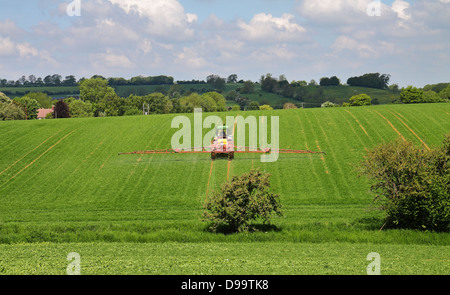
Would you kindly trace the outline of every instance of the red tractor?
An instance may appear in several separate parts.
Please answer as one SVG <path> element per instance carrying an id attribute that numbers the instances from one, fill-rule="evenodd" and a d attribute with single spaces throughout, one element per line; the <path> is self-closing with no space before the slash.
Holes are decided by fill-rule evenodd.
<path id="1" fill-rule="evenodd" d="M 215 161 L 217 154 L 227 154 L 230 161 L 234 158 L 234 140 L 232 132 L 228 128 L 228 126 L 220 126 L 216 128 L 216 132 L 214 137 L 211 143 L 211 159 Z"/>
<path id="2" fill-rule="evenodd" d="M 174 153 L 178 154 L 195 153 L 211 153 L 211 160 L 215 160 L 218 155 L 227 155 L 228 159 L 230 160 L 234 159 L 234 153 L 254 153 L 267 154 L 271 152 L 289 154 L 302 154 L 309 153 L 307 154 L 326 153 L 323 151 L 296 150 L 290 149 L 277 149 L 249 147 L 238 147 L 234 146 L 234 132 L 228 129 L 227 125 L 216 127 L 215 135 L 210 146 L 206 147 L 179 149 L 168 149 L 152 150 L 128 152 L 121 152 L 117 155 L 130 154 L 165 154 Z"/>

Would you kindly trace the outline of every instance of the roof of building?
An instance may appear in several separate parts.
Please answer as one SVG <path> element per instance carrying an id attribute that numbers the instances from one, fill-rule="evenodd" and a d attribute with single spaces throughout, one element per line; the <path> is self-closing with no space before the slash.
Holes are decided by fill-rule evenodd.
<path id="1" fill-rule="evenodd" d="M 51 113 L 53 112 L 53 108 L 49 109 L 38 109 L 38 113 L 37 117 L 38 119 L 41 118 L 46 118 L 47 114 Z"/>

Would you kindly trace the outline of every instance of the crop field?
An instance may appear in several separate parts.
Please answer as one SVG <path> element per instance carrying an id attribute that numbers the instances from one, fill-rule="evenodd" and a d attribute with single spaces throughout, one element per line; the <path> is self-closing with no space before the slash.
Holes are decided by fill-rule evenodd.
<path id="1" fill-rule="evenodd" d="M 171 138 L 178 129 L 171 128 L 171 121 L 179 114 L 121 117 L 0 122 L 0 274 L 64 274 L 68 263 L 66 257 L 69 252 L 79 252 L 82 258 L 82 274 L 365 274 L 368 252 L 380 253 L 382 274 L 450 274 L 450 233 L 403 230 L 379 230 L 383 224 L 383 213 L 372 209 L 372 197 L 367 179 L 358 177 L 355 167 L 361 162 L 366 150 L 400 137 L 428 148 L 440 145 L 450 129 L 450 104 L 419 104 L 362 107 L 215 113 L 203 113 L 203 118 L 209 115 L 226 116 L 280 116 L 280 148 L 322 150 L 327 154 L 280 154 L 276 162 L 262 163 L 258 154 L 236 154 L 234 160 L 221 159 L 211 162 L 209 154 L 118 155 L 119 152 L 171 148 Z M 273 226 L 257 232 L 224 235 L 207 231 L 208 224 L 201 221 L 204 200 L 231 176 L 248 172 L 253 167 L 271 173 L 271 190 L 280 195 L 284 216 L 273 220 Z M 194 114 L 182 114 L 192 119 Z"/>

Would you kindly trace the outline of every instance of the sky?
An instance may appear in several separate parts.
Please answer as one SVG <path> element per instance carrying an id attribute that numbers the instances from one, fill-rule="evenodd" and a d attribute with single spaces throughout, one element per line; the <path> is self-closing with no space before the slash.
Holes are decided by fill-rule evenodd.
<path id="1" fill-rule="evenodd" d="M 450 81 L 450 0 L 278 0 L 106 0 L 34 0 L 14 1 L 0 0 L 0 79 L 16 80 L 23 75 L 41 77 L 54 74 L 73 75 L 77 78 L 97 76 L 129 78 L 140 75 L 147 76 L 168 75 L 177 80 L 205 80 L 208 75 L 215 74 L 225 78 L 236 73 L 239 79 L 257 81 L 268 72 L 276 78 L 283 74 L 289 81 L 307 80 L 336 76 L 344 83 L 351 77 L 371 73 L 391 74 L 390 83 L 405 87 L 409 85 L 420 87 L 424 85 Z"/>

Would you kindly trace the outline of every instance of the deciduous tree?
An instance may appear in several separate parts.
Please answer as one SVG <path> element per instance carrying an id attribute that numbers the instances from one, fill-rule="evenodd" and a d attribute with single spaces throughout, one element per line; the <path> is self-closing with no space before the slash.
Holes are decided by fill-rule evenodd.
<path id="1" fill-rule="evenodd" d="M 212 196 L 206 201 L 204 206 L 205 210 L 203 214 L 204 221 L 212 221 L 210 229 L 214 231 L 225 230 L 223 231 L 237 232 L 248 231 L 251 227 L 251 222 L 262 219 L 264 224 L 269 224 L 273 215 L 282 216 L 281 204 L 279 199 L 279 195 L 270 192 L 270 174 L 262 172 L 258 170 L 251 170 L 250 173 L 245 173 L 239 176 L 234 176 L 230 181 L 223 184 L 220 191 L 214 192 Z"/>
<path id="2" fill-rule="evenodd" d="M 357 94 L 359 95 L 352 96 L 349 101 L 351 107 L 352 106 L 364 106 L 371 105 L 371 101 L 372 101 L 371 97 L 366 94 Z"/>
<path id="3" fill-rule="evenodd" d="M 411 86 L 406 87 L 408 88 L 403 88 L 400 94 L 400 100 L 404 103 L 422 103 L 423 101 L 423 97 L 424 91 L 415 87 Z"/>
<path id="4" fill-rule="evenodd" d="M 70 110 L 68 104 L 63 100 L 59 100 L 55 105 L 53 115 L 53 117 L 58 119 L 63 118 L 70 118 Z"/>

